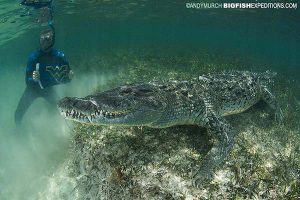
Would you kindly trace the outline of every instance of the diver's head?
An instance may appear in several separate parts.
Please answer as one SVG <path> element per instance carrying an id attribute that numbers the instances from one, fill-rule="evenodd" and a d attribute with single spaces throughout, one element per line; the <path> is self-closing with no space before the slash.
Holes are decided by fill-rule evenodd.
<path id="1" fill-rule="evenodd" d="M 50 27 L 42 31 L 40 35 L 40 48 L 43 52 L 47 52 L 51 51 L 52 47 L 54 46 L 55 40 L 55 31 L 53 26 L 50 26 Z"/>

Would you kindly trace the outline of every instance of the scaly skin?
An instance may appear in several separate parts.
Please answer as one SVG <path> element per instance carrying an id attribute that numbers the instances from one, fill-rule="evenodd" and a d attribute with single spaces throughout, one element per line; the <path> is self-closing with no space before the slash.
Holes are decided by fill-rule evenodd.
<path id="1" fill-rule="evenodd" d="M 104 125 L 135 126 L 146 126 L 156 128 L 164 128 L 176 125 L 198 125 L 207 128 L 208 132 L 215 138 L 214 146 L 209 152 L 204 159 L 201 167 L 197 173 L 198 183 L 205 183 L 211 179 L 214 173 L 221 165 L 232 148 L 234 141 L 234 132 L 223 116 L 241 113 L 262 99 L 274 109 L 276 118 L 281 122 L 282 117 L 282 113 L 277 103 L 275 98 L 268 90 L 266 84 L 269 83 L 274 74 L 267 72 L 258 74 L 246 71 L 228 71 L 230 72 L 215 73 L 204 75 L 189 81 L 152 82 L 140 84 L 135 84 L 122 86 L 83 98 L 77 98 L 67 97 L 61 100 L 58 105 L 62 115 L 66 118 L 72 120 L 85 123 Z"/>

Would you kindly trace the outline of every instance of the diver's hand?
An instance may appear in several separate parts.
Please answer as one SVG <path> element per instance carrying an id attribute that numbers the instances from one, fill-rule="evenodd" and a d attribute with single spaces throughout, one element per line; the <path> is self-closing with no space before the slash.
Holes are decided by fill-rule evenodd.
<path id="1" fill-rule="evenodd" d="M 72 80 L 74 76 L 74 72 L 71 70 L 70 69 L 68 76 L 70 80 Z"/>
<path id="2" fill-rule="evenodd" d="M 40 73 L 37 71 L 33 71 L 33 75 L 32 76 L 34 81 L 40 81 Z"/>

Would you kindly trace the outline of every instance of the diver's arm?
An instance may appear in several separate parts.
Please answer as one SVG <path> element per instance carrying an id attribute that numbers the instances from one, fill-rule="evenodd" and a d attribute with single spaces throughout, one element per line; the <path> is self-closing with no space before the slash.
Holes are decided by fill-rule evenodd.
<path id="1" fill-rule="evenodd" d="M 66 77 L 63 81 L 63 83 L 67 83 L 71 81 L 73 79 L 74 75 L 74 73 L 69 64 L 69 63 L 63 53 L 61 51 L 61 53 L 60 56 L 61 54 L 62 64 L 64 66 L 66 66 L 66 70 L 67 72 Z"/>
<path id="2" fill-rule="evenodd" d="M 30 56 L 27 63 L 26 72 L 25 80 L 27 84 L 31 85 L 35 85 L 36 84 L 39 79 L 40 81 L 40 75 L 38 71 L 36 71 L 36 65 L 38 62 L 38 54 L 39 53 L 35 52 L 30 55 Z"/>
<path id="3" fill-rule="evenodd" d="M 64 82 L 64 83 L 68 83 L 69 82 L 73 79 L 74 75 L 74 73 L 69 64 L 70 63 L 67 63 L 67 67 L 68 67 L 67 71 L 68 71 L 67 77 Z"/>
<path id="4" fill-rule="evenodd" d="M 74 74 L 73 70 L 70 70 L 68 76 L 68 77 L 71 82 L 72 78 L 73 80 Z"/>
<path id="5" fill-rule="evenodd" d="M 26 83 L 29 84 L 35 84 L 35 80 L 33 78 L 33 74 L 35 70 L 34 60 L 30 59 L 29 60 L 27 64 L 26 71 L 26 77 L 25 75 Z"/>

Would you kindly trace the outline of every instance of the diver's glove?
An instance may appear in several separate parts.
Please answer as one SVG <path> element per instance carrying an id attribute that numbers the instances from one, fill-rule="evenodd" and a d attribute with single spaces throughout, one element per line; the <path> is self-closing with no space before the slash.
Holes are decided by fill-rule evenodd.
<path id="1" fill-rule="evenodd" d="M 34 81 L 39 82 L 40 80 L 40 75 L 39 71 L 33 71 L 33 73 L 32 77 Z"/>
<path id="2" fill-rule="evenodd" d="M 74 73 L 71 69 L 68 74 L 69 81 L 70 80 L 72 80 L 74 76 Z"/>

